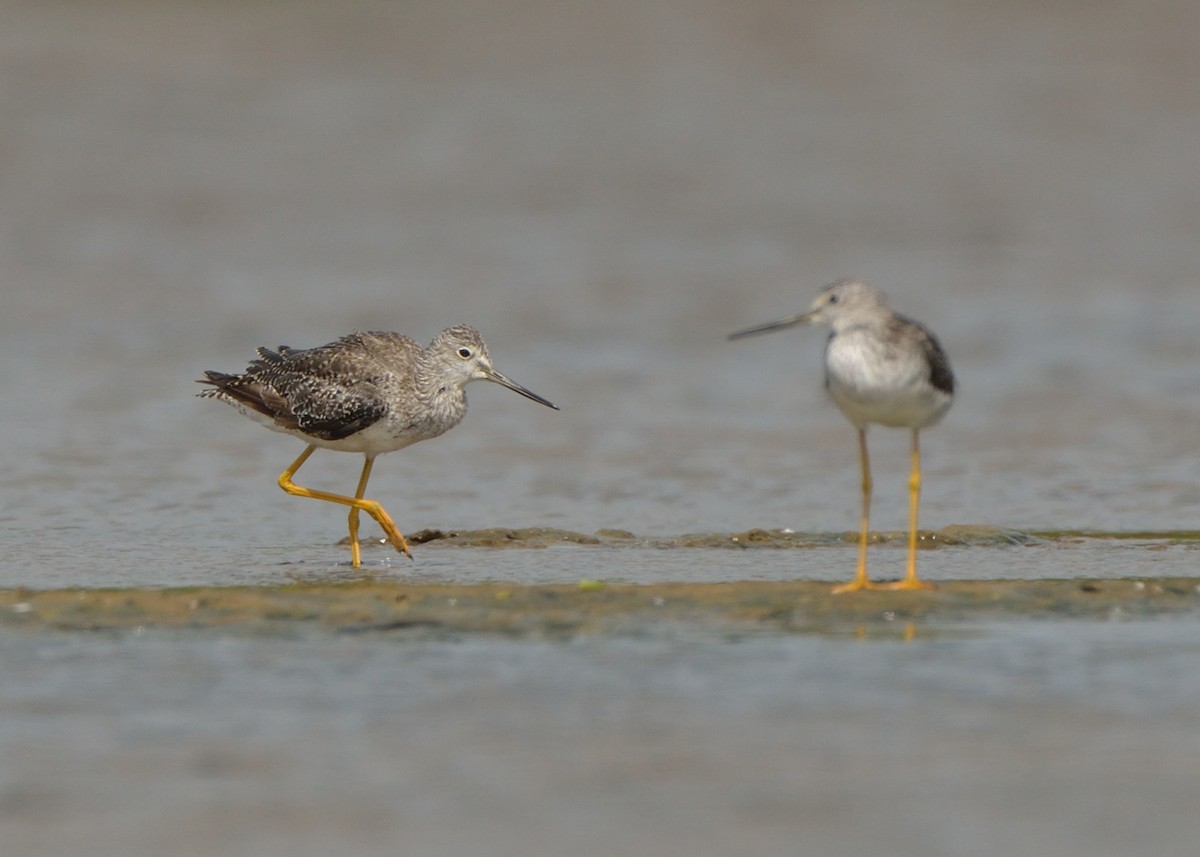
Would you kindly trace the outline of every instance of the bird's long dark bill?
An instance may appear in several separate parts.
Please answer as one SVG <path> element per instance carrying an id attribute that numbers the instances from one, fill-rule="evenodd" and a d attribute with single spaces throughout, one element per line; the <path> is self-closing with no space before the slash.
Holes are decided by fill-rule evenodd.
<path id="1" fill-rule="evenodd" d="M 807 322 L 808 318 L 808 313 L 801 314 L 792 316 L 730 334 L 728 338 L 732 340 L 771 332 Z"/>
<path id="2" fill-rule="evenodd" d="M 558 406 L 527 389 L 508 378 L 498 371 L 491 370 L 488 375 L 488 379 L 540 404 L 559 411 Z"/>

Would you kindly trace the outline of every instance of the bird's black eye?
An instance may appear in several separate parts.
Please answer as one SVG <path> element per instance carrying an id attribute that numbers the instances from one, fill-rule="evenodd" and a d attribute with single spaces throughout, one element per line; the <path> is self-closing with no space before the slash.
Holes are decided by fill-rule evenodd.
<path id="1" fill-rule="evenodd" d="M 830 294 L 828 298 L 828 302 L 832 304 L 839 302 L 839 296 L 836 294 Z"/>
<path id="2" fill-rule="evenodd" d="M 457 352 L 460 357 L 464 359 L 469 359 L 472 355 L 472 351 L 466 347 L 461 347 Z"/>

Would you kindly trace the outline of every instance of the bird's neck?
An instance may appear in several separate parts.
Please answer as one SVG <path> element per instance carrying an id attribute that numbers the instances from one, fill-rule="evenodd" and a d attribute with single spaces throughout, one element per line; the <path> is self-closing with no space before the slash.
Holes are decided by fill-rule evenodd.
<path id="1" fill-rule="evenodd" d="M 843 319 L 831 326 L 833 334 L 840 336 L 849 334 L 866 333 L 871 335 L 878 336 L 887 329 L 887 323 L 883 320 L 868 318 L 854 318 L 852 319 Z"/>
<path id="2" fill-rule="evenodd" d="M 462 385 L 447 381 L 434 367 L 421 367 L 427 371 L 416 372 L 416 387 L 418 395 L 429 411 L 440 415 L 461 417 L 467 407 L 465 391 Z"/>

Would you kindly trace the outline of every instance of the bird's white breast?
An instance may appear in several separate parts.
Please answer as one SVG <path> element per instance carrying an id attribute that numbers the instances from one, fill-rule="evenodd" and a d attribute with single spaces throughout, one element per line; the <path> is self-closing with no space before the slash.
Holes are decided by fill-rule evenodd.
<path id="1" fill-rule="evenodd" d="M 936 423 L 950 406 L 951 397 L 934 387 L 929 381 L 929 369 L 921 353 L 905 349 L 897 349 L 867 332 L 849 331 L 831 338 L 826 353 L 827 384 L 829 393 L 845 416 L 860 428 L 872 422 L 887 426 L 922 428 Z"/>

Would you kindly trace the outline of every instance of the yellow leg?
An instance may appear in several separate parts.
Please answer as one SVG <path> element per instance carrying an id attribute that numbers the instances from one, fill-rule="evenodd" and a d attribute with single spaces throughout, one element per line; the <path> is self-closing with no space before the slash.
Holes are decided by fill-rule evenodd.
<path id="1" fill-rule="evenodd" d="M 919 440 L 919 430 L 914 428 L 912 432 L 912 447 L 911 451 L 912 469 L 909 480 L 909 493 L 910 491 L 908 546 L 906 573 L 904 579 L 887 585 L 888 589 L 934 589 L 933 585 L 920 580 L 917 575 L 916 558 L 918 531 L 918 515 L 920 492 L 922 481 L 920 465 Z"/>
<path id="2" fill-rule="evenodd" d="M 873 485 L 871 476 L 867 443 L 866 428 L 858 428 L 860 458 L 862 481 L 862 500 L 857 568 L 855 576 L 851 582 L 837 586 L 832 590 L 833 594 L 857 591 L 865 589 L 880 588 L 869 581 L 866 564 L 867 556 L 867 545 L 869 537 L 869 521 L 871 497 Z"/>
<path id="3" fill-rule="evenodd" d="M 358 537 L 359 523 L 359 506 L 351 506 L 348 518 L 349 532 L 349 539 L 352 556 L 352 567 L 356 568 L 360 567 L 360 546 Z M 355 495 L 356 500 L 362 500 L 373 464 L 373 458 L 366 456 L 363 468 Z"/>
<path id="4" fill-rule="evenodd" d="M 411 553 L 406 541 L 382 506 L 377 501 L 362 499 L 373 464 L 373 458 L 366 459 L 355 497 L 349 497 L 299 486 L 292 482 L 292 477 L 317 448 L 310 444 L 279 478 L 278 483 L 283 490 L 293 495 L 342 504 L 352 507 L 349 518 L 352 559 L 353 568 L 360 567 L 361 563 L 357 535 L 359 510 L 364 511 L 378 522 L 396 549 L 411 558 Z"/>

